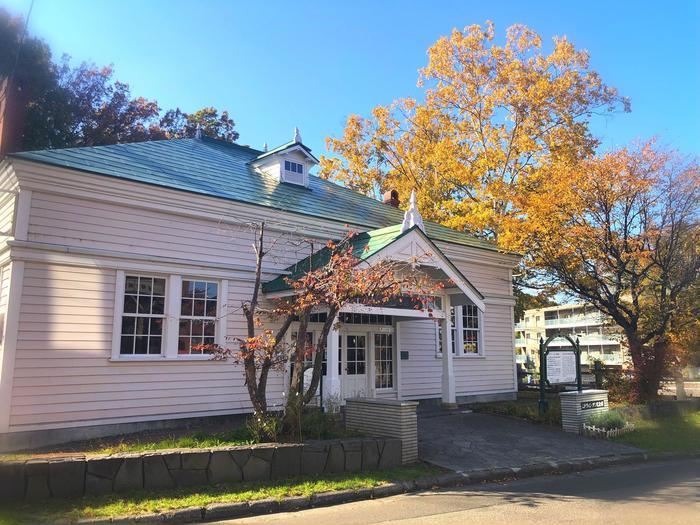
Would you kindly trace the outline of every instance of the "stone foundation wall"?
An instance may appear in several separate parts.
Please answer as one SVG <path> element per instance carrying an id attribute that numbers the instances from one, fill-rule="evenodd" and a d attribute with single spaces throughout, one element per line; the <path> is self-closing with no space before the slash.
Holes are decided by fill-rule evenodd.
<path id="1" fill-rule="evenodd" d="M 312 475 L 374 470 L 401 466 L 402 444 L 398 438 L 358 438 L 314 442 L 299 444 L 265 444 L 249 446 L 189 450 L 171 450 L 155 452 L 106 456 L 28 460 L 19 462 L 0 462 L 0 501 L 35 501 L 53 497 L 77 497 L 88 494 L 105 494 L 145 489 L 149 490 L 231 482 L 260 481 L 290 478 L 301 475 Z"/>
<path id="2" fill-rule="evenodd" d="M 360 432 L 366 435 L 383 436 L 388 436 L 399 439 L 402 443 L 402 460 L 404 464 L 415 462 L 418 458 L 417 431 L 417 417 L 416 410 L 419 402 L 409 401 L 386 400 L 371 398 L 354 398 L 346 400 L 345 415 L 346 428 Z"/>

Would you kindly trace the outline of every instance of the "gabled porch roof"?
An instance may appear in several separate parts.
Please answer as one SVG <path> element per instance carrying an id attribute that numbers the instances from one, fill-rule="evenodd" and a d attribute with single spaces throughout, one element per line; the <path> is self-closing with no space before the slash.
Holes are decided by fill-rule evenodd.
<path id="1" fill-rule="evenodd" d="M 476 288 L 449 260 L 417 225 L 403 231 L 402 223 L 392 226 L 357 234 L 350 241 L 354 257 L 369 264 L 381 257 L 388 257 L 394 259 L 408 259 L 409 257 L 430 254 L 428 261 L 421 261 L 419 265 L 437 268 L 455 283 L 456 287 L 470 299 L 480 310 L 484 311 L 483 296 Z M 331 255 L 331 249 L 324 247 L 286 269 L 287 275 L 278 277 L 262 285 L 263 293 L 269 296 L 282 296 L 292 292 L 292 287 L 288 284 L 287 279 L 296 280 L 308 272 L 320 268 L 328 262 Z"/>

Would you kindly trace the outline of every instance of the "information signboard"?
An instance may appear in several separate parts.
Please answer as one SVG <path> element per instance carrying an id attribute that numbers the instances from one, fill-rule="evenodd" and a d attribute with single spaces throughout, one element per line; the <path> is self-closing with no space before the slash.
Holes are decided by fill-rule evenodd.
<path id="1" fill-rule="evenodd" d="M 577 381 L 576 360 L 576 353 L 569 351 L 551 351 L 546 355 L 547 378 L 551 384 L 573 383 Z"/>

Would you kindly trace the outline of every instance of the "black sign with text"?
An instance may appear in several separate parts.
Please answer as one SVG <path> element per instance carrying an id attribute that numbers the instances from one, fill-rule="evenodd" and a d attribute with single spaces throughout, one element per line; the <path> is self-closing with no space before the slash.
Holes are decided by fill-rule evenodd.
<path id="1" fill-rule="evenodd" d="M 598 408 L 603 408 L 607 405 L 605 405 L 605 399 L 601 399 L 599 400 L 585 401 L 580 403 L 580 409 L 582 410 L 586 410 Z"/>

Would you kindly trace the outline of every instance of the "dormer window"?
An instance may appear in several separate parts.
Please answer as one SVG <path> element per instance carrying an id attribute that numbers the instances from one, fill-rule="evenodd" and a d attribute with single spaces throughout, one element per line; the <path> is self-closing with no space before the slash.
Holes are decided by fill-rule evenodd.
<path id="1" fill-rule="evenodd" d="M 300 163 L 288 160 L 284 160 L 284 168 L 282 176 L 282 181 L 294 184 L 301 185 L 305 185 L 304 172 L 304 165 Z"/>
<path id="2" fill-rule="evenodd" d="M 260 172 L 276 178 L 280 182 L 306 187 L 309 185 L 309 175 L 308 171 L 318 164 L 318 160 L 311 154 L 311 150 L 301 142 L 299 131 L 295 128 L 294 141 L 268 151 L 266 150 L 250 163 L 254 168 Z"/>
<path id="3" fill-rule="evenodd" d="M 303 176 L 304 170 L 303 164 L 302 164 L 287 160 L 286 162 L 285 160 L 285 171 L 301 175 Z"/>

